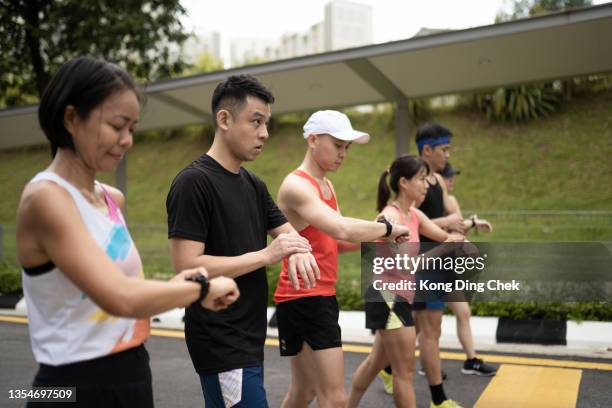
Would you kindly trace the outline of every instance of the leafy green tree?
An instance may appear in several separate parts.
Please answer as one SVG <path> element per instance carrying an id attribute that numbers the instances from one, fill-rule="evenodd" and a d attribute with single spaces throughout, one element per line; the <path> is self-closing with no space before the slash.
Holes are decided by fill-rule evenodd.
<path id="1" fill-rule="evenodd" d="M 171 50 L 178 47 L 187 38 L 179 19 L 186 11 L 177 0 L 143 0 L 123 1 L 101 0 L 0 0 L 0 47 L 2 54 L 0 61 L 0 103 L 9 106 L 30 102 L 42 93 L 52 73 L 65 61 L 75 56 L 88 54 L 104 58 L 122 65 L 140 80 L 152 80 L 177 74 L 185 68 L 184 61 L 172 55 Z"/>
<path id="2" fill-rule="evenodd" d="M 555 111 L 559 102 L 559 98 L 557 92 L 550 85 L 521 85 L 512 87 L 498 88 L 493 92 L 485 93 L 476 95 L 476 103 L 479 109 L 484 112 L 489 120 L 514 121 L 523 121 L 546 116 Z"/>
<path id="3" fill-rule="evenodd" d="M 222 60 L 220 60 L 210 53 L 209 52 L 205 52 L 199 55 L 194 65 L 185 72 L 191 74 L 203 73 L 208 72 L 216 71 L 224 69 L 224 65 Z"/>
<path id="4" fill-rule="evenodd" d="M 246 59 L 245 63 L 244 61 L 244 66 L 251 65 L 255 65 L 267 62 L 269 61 L 265 57 L 259 56 L 253 56 L 251 57 Z"/>
<path id="5" fill-rule="evenodd" d="M 590 0 L 512 0 L 510 3 L 511 12 L 499 11 L 496 17 L 496 22 L 500 22 L 513 20 L 547 13 L 567 10 L 591 6 L 593 2 Z"/>
<path id="6" fill-rule="evenodd" d="M 573 80 L 562 80 L 560 93 L 551 83 L 498 88 L 489 92 L 480 93 L 475 96 L 476 105 L 486 114 L 489 119 L 519 121 L 534 119 L 547 115 L 555 111 L 561 102 L 561 93 L 567 101 L 572 98 L 573 86 Z M 496 23 L 535 16 L 541 14 L 591 6 L 592 0 L 513 0 L 505 3 L 510 11 L 499 11 L 495 19 Z"/>

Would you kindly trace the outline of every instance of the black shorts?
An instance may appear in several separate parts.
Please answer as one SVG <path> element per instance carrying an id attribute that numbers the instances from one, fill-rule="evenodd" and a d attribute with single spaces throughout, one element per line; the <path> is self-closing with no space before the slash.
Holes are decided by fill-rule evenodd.
<path id="1" fill-rule="evenodd" d="M 300 352 L 304 341 L 314 350 L 318 350 L 341 347 L 341 330 L 338 323 L 339 309 L 335 296 L 312 296 L 278 303 L 276 311 L 277 315 L 279 335 L 280 351 L 281 356 L 294 356 Z"/>
<path id="2" fill-rule="evenodd" d="M 387 292 L 382 293 L 369 287 L 368 292 L 368 296 L 365 305 L 366 328 L 373 330 L 391 330 L 399 328 L 403 326 L 410 327 L 414 326 L 414 322 L 412 316 L 412 309 L 411 304 L 401 297 Z"/>
<path id="3" fill-rule="evenodd" d="M 43 403 L 31 402 L 27 403 L 27 407 L 66 407 L 71 408 L 88 407 L 153 407 L 153 396 L 149 356 L 144 346 L 137 347 L 96 359 L 57 366 L 41 364 L 33 382 L 32 387 L 76 387 L 76 402 L 47 402 Z"/>

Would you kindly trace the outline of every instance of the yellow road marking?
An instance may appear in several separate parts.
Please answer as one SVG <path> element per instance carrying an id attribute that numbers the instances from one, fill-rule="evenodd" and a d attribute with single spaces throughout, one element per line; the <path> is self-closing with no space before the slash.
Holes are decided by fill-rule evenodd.
<path id="1" fill-rule="evenodd" d="M 28 319 L 24 317 L 14 316 L 0 316 L 0 321 L 16 323 L 21 323 L 26 324 L 28 323 Z"/>
<path id="2" fill-rule="evenodd" d="M 533 367 L 503 364 L 499 369 L 474 406 L 474 408 L 487 408 L 492 407 L 501 408 L 574 408 L 577 402 L 582 370 L 555 368 Z"/>
<path id="3" fill-rule="evenodd" d="M 606 363 L 566 360 L 560 360 L 529 357 L 510 356 L 482 354 L 480 357 L 491 363 L 514 364 L 520 365 L 552 367 L 599 370 L 612 371 L 612 363 Z M 179 338 L 184 338 L 184 332 L 180 330 L 151 329 L 151 334 L 157 336 Z M 343 344 L 343 350 L 347 352 L 362 353 L 371 353 L 371 346 L 348 344 Z M 441 352 L 440 357 L 444 360 L 451 360 L 464 361 L 466 356 L 462 353 L 454 352 Z M 16 316 L 0 316 L 0 321 L 18 323 L 27 323 L 27 318 Z M 272 338 L 267 338 L 265 344 L 269 346 L 279 346 L 278 339 Z"/>
<path id="4" fill-rule="evenodd" d="M 168 337 L 181 338 L 185 338 L 184 331 L 175 330 L 157 329 L 153 329 L 152 327 L 151 331 L 151 335 L 156 336 Z"/>

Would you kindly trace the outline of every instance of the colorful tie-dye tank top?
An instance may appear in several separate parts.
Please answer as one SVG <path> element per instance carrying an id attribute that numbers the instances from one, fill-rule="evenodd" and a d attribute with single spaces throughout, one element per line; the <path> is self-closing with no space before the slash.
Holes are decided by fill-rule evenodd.
<path id="1" fill-rule="evenodd" d="M 56 267 L 47 272 L 33 276 L 22 272 L 24 294 L 26 299 L 32 348 L 37 362 L 55 366 L 93 359 L 141 345 L 148 338 L 150 330 L 149 319 L 134 319 L 111 316 L 104 311 L 68 279 L 64 273 Z M 108 213 L 96 208 L 87 201 L 77 188 L 56 174 L 46 170 L 36 175 L 30 182 L 46 180 L 53 182 L 67 190 L 73 199 L 91 236 L 120 269 L 128 276 L 135 279 L 144 279 L 141 259 L 128 231 L 120 210 L 106 190 L 96 182 L 103 189 Z"/>

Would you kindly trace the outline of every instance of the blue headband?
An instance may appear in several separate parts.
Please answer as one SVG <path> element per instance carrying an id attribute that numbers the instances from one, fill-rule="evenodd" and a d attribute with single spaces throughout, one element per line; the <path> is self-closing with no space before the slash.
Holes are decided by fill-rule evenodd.
<path id="1" fill-rule="evenodd" d="M 432 149 L 433 148 L 437 146 L 440 145 L 450 144 L 450 135 L 441 135 L 441 136 L 426 138 L 417 141 L 417 145 L 419 152 L 422 151 L 425 145 L 429 145 Z"/>

